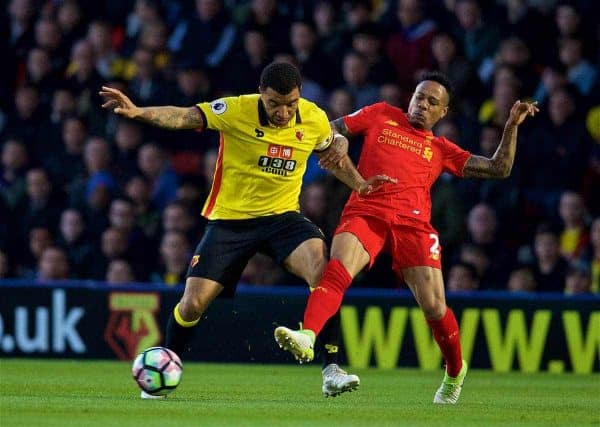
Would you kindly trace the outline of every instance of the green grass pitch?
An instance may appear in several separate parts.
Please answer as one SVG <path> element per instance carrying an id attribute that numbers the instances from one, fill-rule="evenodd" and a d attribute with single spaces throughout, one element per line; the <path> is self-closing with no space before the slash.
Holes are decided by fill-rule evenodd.
<path id="1" fill-rule="evenodd" d="M 0 359 L 0 426 L 84 426 L 179 426 L 379 426 L 392 425 L 415 426 L 518 426 L 600 426 L 600 375 L 547 374 L 502 374 L 473 370 L 468 374 L 459 404 L 455 406 L 438 406 L 430 403 L 442 377 L 442 372 L 424 372 L 413 369 L 383 370 L 370 369 L 354 371 L 360 375 L 362 383 L 359 391 L 327 399 L 322 397 L 319 365 L 301 366 L 189 363 L 184 366 L 183 382 L 167 400 L 140 401 L 138 389 L 131 377 L 129 363 L 101 361 L 64 361 Z"/>

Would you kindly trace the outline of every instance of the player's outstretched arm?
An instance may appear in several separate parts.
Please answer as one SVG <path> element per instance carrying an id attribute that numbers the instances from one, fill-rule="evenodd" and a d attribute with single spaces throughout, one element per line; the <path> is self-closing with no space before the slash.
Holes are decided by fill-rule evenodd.
<path id="1" fill-rule="evenodd" d="M 172 106 L 138 107 L 124 94 L 120 90 L 106 86 L 102 86 L 100 93 L 104 101 L 101 108 L 111 110 L 116 114 L 133 119 L 162 128 L 174 130 L 183 129 L 196 129 L 204 126 L 202 116 L 197 107 L 178 107 Z"/>
<path id="2" fill-rule="evenodd" d="M 537 107 L 537 102 L 532 103 L 517 101 L 513 106 L 505 126 L 501 141 L 495 153 L 490 159 L 482 156 L 472 155 L 465 165 L 463 172 L 464 178 L 505 178 L 509 176 L 513 165 L 516 151 L 517 130 L 519 125 L 524 121 L 527 116 L 534 116 L 539 110 Z"/>
<path id="3" fill-rule="evenodd" d="M 396 183 L 397 180 L 386 175 L 382 174 L 373 176 L 366 179 L 359 173 L 354 164 L 348 155 L 345 155 L 341 161 L 340 166 L 330 170 L 330 171 L 334 176 L 360 195 L 363 196 L 367 195 L 381 188 L 386 183 Z"/>

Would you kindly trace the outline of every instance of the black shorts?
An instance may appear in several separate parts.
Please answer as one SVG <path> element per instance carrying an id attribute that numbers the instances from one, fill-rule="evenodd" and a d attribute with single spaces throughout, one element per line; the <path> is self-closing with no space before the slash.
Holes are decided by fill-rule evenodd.
<path id="1" fill-rule="evenodd" d="M 234 294 L 239 279 L 250 258 L 257 253 L 262 253 L 271 257 L 280 265 L 302 242 L 312 238 L 319 238 L 324 240 L 324 235 L 318 227 L 300 213 L 294 212 L 290 212 L 282 214 L 245 220 L 217 220 L 209 221 L 205 229 L 204 235 L 196 249 L 187 273 L 188 277 L 201 277 L 210 279 L 218 282 L 225 287 L 224 292 L 225 296 Z"/>

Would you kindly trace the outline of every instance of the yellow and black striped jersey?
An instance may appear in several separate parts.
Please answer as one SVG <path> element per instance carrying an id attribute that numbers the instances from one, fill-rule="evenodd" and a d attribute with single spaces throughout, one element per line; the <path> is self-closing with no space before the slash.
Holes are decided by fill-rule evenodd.
<path id="1" fill-rule="evenodd" d="M 220 131 L 220 144 L 213 184 L 202 213 L 207 219 L 248 219 L 299 210 L 299 196 L 308 157 L 312 151 L 325 149 L 331 143 L 332 135 L 326 113 L 313 103 L 300 98 L 296 114 L 285 127 L 276 127 L 270 124 L 259 93 L 219 99 L 211 102 L 196 104 L 202 113 L 206 128 Z"/>

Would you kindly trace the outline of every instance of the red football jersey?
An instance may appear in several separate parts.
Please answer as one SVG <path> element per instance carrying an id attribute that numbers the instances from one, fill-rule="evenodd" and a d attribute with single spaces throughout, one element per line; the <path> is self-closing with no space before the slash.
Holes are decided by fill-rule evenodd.
<path id="1" fill-rule="evenodd" d="M 350 133 L 364 135 L 364 143 L 358 165 L 359 172 L 365 177 L 381 174 L 396 178 L 398 182 L 385 184 L 382 189 L 362 198 L 354 191 L 344 208 L 344 214 L 358 213 L 385 216 L 405 217 L 429 223 L 431 215 L 431 187 L 443 171 L 458 176 L 462 176 L 464 166 L 471 154 L 443 137 L 436 137 L 429 131 L 416 129 L 408 121 L 406 114 L 403 110 L 382 102 L 363 108 L 343 118 Z"/>

